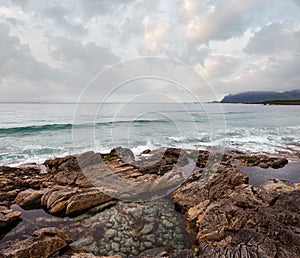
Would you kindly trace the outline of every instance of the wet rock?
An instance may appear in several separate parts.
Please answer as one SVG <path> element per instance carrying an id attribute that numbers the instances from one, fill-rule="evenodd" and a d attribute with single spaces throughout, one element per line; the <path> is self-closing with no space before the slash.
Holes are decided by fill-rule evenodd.
<path id="1" fill-rule="evenodd" d="M 75 254 L 70 257 L 73 258 L 123 258 L 119 255 L 107 256 L 97 256 L 93 254 L 89 253 L 78 253 L 80 254 Z"/>
<path id="2" fill-rule="evenodd" d="M 300 190 L 300 185 L 299 183 L 295 183 L 287 180 L 282 180 L 274 178 L 270 179 L 269 179 L 267 184 L 263 185 L 264 188 L 269 191 L 284 192 L 289 192 L 295 190 Z"/>
<path id="3" fill-rule="evenodd" d="M 154 228 L 155 224 L 153 223 L 148 223 L 150 224 L 146 224 L 140 232 L 140 234 L 149 234 Z"/>
<path id="4" fill-rule="evenodd" d="M 9 206 L 13 204 L 16 197 L 17 197 L 18 193 L 29 188 L 36 190 L 41 189 L 44 185 L 44 184 L 48 185 L 52 185 L 51 179 L 51 175 L 47 174 L 41 174 L 39 169 L 32 167 L 10 167 L 0 166 L 0 205 Z"/>
<path id="5" fill-rule="evenodd" d="M 21 212 L 17 211 L 10 210 L 10 209 L 4 206 L 0 206 L 0 228 L 8 227 L 10 225 L 17 220 L 18 220 L 21 215 Z"/>
<path id="6" fill-rule="evenodd" d="M 92 208 L 106 203 L 112 201 L 111 197 L 104 194 L 96 188 L 83 189 L 67 187 L 58 186 L 53 188 L 46 191 L 41 200 L 42 205 L 48 212 L 53 214 L 68 215 L 74 215 L 82 213 Z"/>
<path id="7" fill-rule="evenodd" d="M 45 161 L 44 164 L 48 172 L 53 173 L 57 173 L 61 171 L 79 171 L 80 169 L 75 155 L 71 155 L 65 157 L 48 160 Z"/>
<path id="8" fill-rule="evenodd" d="M 288 257 L 300 257 L 299 232 L 298 228 L 300 219 L 299 211 L 300 191 L 294 191 L 287 193 L 282 193 L 270 192 L 250 186 L 246 176 L 240 171 L 232 167 L 228 169 L 221 166 L 221 170 L 217 173 L 204 185 L 198 180 L 181 187 L 175 192 L 173 196 L 180 209 L 185 212 L 189 222 L 189 229 L 196 231 L 199 245 L 198 254 L 202 257 L 279 257 L 279 252 L 288 254 Z"/>
<path id="9" fill-rule="evenodd" d="M 267 168 L 272 167 L 270 168 L 278 169 L 284 167 L 287 163 L 288 165 L 288 159 L 284 158 L 279 158 L 281 157 L 276 158 L 274 157 L 270 157 L 266 155 L 254 155 L 248 156 L 241 155 L 236 157 L 240 164 L 244 166 L 258 166 L 262 168 Z"/>
<path id="10" fill-rule="evenodd" d="M 126 148 L 118 147 L 111 150 L 110 155 L 112 155 L 120 157 L 123 162 L 130 164 L 134 164 L 135 162 L 135 158 L 133 153 L 130 149 Z"/>
<path id="11" fill-rule="evenodd" d="M 53 254 L 65 247 L 72 241 L 65 233 L 58 229 L 54 228 L 44 228 L 34 232 L 31 236 L 24 240 L 19 242 L 17 242 L 10 247 L 2 251 L 2 256 L 6 258 L 19 258 L 28 257 L 35 258 L 48 257 Z"/>
<path id="12" fill-rule="evenodd" d="M 28 189 L 23 191 L 18 194 L 14 202 L 24 209 L 36 209 L 41 208 L 41 199 L 44 194 L 46 191 L 46 189 L 38 190 Z"/>
<path id="13" fill-rule="evenodd" d="M 58 186 L 47 190 L 45 194 L 42 196 L 41 200 L 41 204 L 44 209 L 48 212 L 52 214 L 65 214 L 65 212 L 68 200 L 79 190 L 76 188 Z"/>
<path id="14" fill-rule="evenodd" d="M 165 251 L 161 250 L 164 248 L 161 248 L 157 249 L 153 249 L 146 252 L 140 255 L 139 258 L 192 258 L 197 257 L 193 255 L 191 251 L 187 250 L 182 250 L 176 251 L 173 253 L 169 253 Z"/>
<path id="15" fill-rule="evenodd" d="M 90 188 L 92 189 L 88 189 L 80 191 L 79 191 L 73 196 L 68 200 L 66 208 L 66 215 L 75 214 L 81 213 L 96 206 L 104 204 L 113 200 L 113 198 L 109 196 L 102 193 L 102 192 L 95 188 Z"/>

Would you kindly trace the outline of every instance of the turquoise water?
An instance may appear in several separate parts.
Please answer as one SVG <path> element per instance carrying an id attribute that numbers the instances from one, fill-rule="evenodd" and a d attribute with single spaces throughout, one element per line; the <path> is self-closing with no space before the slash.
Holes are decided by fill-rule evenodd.
<path id="1" fill-rule="evenodd" d="M 0 165 L 14 165 L 29 162 L 41 162 L 46 159 L 91 150 L 105 152 L 117 146 L 129 147 L 137 154 L 148 148 L 152 149 L 164 146 L 180 147 L 198 149 L 205 149 L 211 146 L 219 146 L 255 152 L 275 153 L 280 151 L 289 152 L 300 151 L 300 106 L 273 106 L 238 104 L 201 104 L 197 103 L 177 104 L 142 104 L 110 103 L 101 105 L 97 104 L 82 104 L 78 106 L 74 104 L 28 104 L 0 103 Z"/>

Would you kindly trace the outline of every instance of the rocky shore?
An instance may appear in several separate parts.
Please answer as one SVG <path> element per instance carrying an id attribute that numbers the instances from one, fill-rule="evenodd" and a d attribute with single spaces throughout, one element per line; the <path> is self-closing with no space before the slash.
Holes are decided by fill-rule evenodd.
<path id="1" fill-rule="evenodd" d="M 288 159 L 281 157 L 270 157 L 266 155 L 253 155 L 229 150 L 224 154 L 215 154 L 212 159 L 211 152 L 186 150 L 173 148 L 144 151 L 139 157 L 135 157 L 129 149 L 117 148 L 106 154 L 89 152 L 45 161 L 44 164 L 26 164 L 19 167 L 0 167 L 0 257 L 120 257 L 242 257 L 300 257 L 300 167 L 298 181 L 293 182 L 278 178 L 270 178 L 267 184 L 256 186 L 249 184 L 249 177 L 243 172 L 243 167 L 280 170 L 288 164 Z"/>

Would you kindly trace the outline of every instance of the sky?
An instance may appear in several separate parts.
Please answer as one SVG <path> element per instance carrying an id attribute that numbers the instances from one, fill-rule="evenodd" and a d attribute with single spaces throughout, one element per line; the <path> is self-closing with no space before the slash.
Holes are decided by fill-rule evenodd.
<path id="1" fill-rule="evenodd" d="M 85 101 L 101 101 L 105 98 L 114 101 L 126 101 L 140 95 L 147 99 L 147 94 L 157 92 L 167 96 L 171 91 L 178 101 L 191 101 L 186 92 L 208 101 L 222 98 L 225 94 L 256 90 L 274 90 L 279 91 L 300 89 L 300 0 L 122 0 L 50 0 L 0 0 L 0 101 L 14 101 L 77 102 L 86 91 Z M 117 80 L 130 77 L 122 77 L 122 73 L 144 77 L 125 83 L 115 91 Z M 152 73 L 148 65 L 141 65 L 139 58 L 145 59 L 147 63 L 149 56 L 157 58 Z M 164 75 L 160 81 L 146 78 L 148 74 L 157 77 Z M 114 69 L 114 73 L 106 74 L 107 69 Z M 175 83 L 179 81 L 182 85 L 181 90 Z M 190 79 L 195 77 L 192 73 L 199 75 L 198 79 Z"/>

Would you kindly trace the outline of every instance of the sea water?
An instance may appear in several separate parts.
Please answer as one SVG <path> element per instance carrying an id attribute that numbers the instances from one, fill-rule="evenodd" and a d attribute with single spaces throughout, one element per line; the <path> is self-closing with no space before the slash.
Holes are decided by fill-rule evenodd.
<path id="1" fill-rule="evenodd" d="M 216 146 L 246 151 L 271 153 L 300 151 L 300 106 L 284 106 L 248 104 L 188 103 L 112 103 L 78 104 L 16 103 L 0 103 L 0 165 L 16 165 L 31 162 L 42 162 L 47 159 L 91 150 L 99 152 L 107 152 L 116 146 L 129 147 L 136 155 L 146 149 L 153 149 L 161 147 L 178 147 L 196 149 L 205 149 Z"/>

